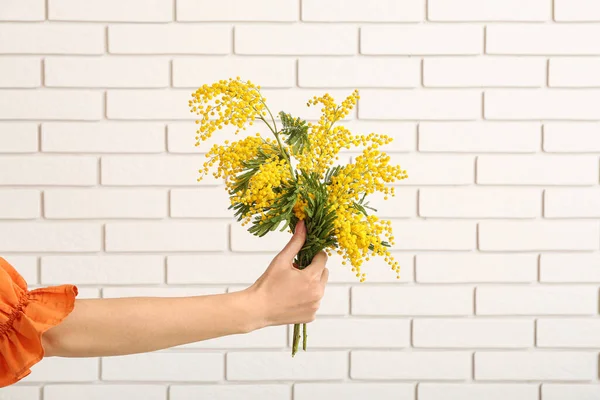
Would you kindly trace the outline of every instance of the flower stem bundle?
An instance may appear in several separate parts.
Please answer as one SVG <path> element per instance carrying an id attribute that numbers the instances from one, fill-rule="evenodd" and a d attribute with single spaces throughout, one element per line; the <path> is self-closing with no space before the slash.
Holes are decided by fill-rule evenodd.
<path id="1" fill-rule="evenodd" d="M 200 180 L 211 171 L 215 178 L 224 180 L 234 215 L 244 225 L 249 225 L 249 232 L 261 237 L 272 231 L 294 230 L 300 219 L 306 223 L 307 238 L 294 263 L 300 270 L 309 265 L 316 254 L 324 250 L 330 255 L 335 252 L 343 258 L 343 265 L 349 264 L 361 283 L 367 277 L 360 267 L 373 256 L 384 257 L 387 264 L 399 276 L 400 267 L 388 250 L 394 243 L 390 221 L 381 220 L 373 214 L 376 210 L 370 207 L 366 197 L 378 191 L 387 198 L 396 195 L 391 184 L 406 178 L 406 172 L 397 165 L 390 164 L 390 157 L 379 148 L 391 142 L 392 138 L 381 134 L 354 134 L 340 123 L 355 106 L 359 98 L 358 91 L 354 92 L 339 104 L 328 94 L 308 100 L 307 107 L 320 107 L 322 117 L 316 122 L 309 122 L 281 111 L 275 119 L 259 87 L 248 81 L 244 82 L 238 77 L 202 86 L 193 93 L 189 105 L 192 112 L 199 115 L 196 146 L 210 138 L 214 132 L 228 125 L 235 127 L 236 134 L 260 121 L 268 127 L 272 137 L 248 136 L 243 139 L 213 146 L 206 154 L 207 160 L 200 171 Z M 361 153 L 349 164 L 337 165 L 338 155 L 343 149 Z M 294 327 L 292 355 L 297 353 L 300 340 L 300 327 L 297 323 Z M 302 328 L 303 350 L 307 344 L 307 329 L 305 323 Z"/>

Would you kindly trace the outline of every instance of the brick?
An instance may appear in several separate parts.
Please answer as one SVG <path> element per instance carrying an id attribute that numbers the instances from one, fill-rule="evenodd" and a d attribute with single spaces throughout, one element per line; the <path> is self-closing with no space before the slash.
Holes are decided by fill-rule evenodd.
<path id="1" fill-rule="evenodd" d="M 21 189 L 0 189 L 0 219 L 34 219 L 40 217 L 41 203 L 40 199 L 41 197 L 39 190 Z"/>
<path id="2" fill-rule="evenodd" d="M 579 282 L 583 283 L 600 282 L 600 257 L 595 254 L 542 254 L 540 261 L 540 281 L 544 282 L 573 283 Z"/>
<path id="3" fill-rule="evenodd" d="M 92 219 L 115 218 L 162 218 L 167 216 L 167 193 L 161 190 L 136 188 L 138 189 L 67 189 L 45 190 L 44 195 L 44 209 L 45 217 L 51 219 Z"/>
<path id="4" fill-rule="evenodd" d="M 230 202 L 228 193 L 224 187 L 206 187 L 197 189 L 173 189 L 170 193 L 170 206 L 171 210 L 170 215 L 174 218 L 233 218 L 234 211 L 228 209 Z"/>
<path id="5" fill-rule="evenodd" d="M 471 315 L 473 311 L 473 288 L 464 286 L 414 286 L 396 287 L 370 286 L 366 285 L 352 287 L 352 315 L 401 315 L 412 316 L 419 315 L 428 316 L 433 315 L 437 316 L 450 315 Z"/>
<path id="6" fill-rule="evenodd" d="M 68 282 L 75 284 L 93 284 L 98 285 L 109 284 L 159 284 L 164 282 L 164 261 L 162 256 L 47 256 L 41 258 L 41 284 L 55 284 L 59 285 Z"/>
<path id="7" fill-rule="evenodd" d="M 461 58 L 428 58 L 424 60 L 424 75 L 423 82 L 425 87 L 540 87 L 546 84 L 546 63 L 545 59 L 529 58 L 508 58 L 504 57 L 474 58 L 465 57 Z"/>
<path id="8" fill-rule="evenodd" d="M 534 218 L 541 215 L 541 192 L 535 189 L 478 188 L 424 188 L 419 191 L 419 216 L 430 218 Z"/>
<path id="9" fill-rule="evenodd" d="M 307 107 L 307 100 L 313 98 L 315 94 L 314 89 L 297 89 L 289 90 L 285 89 L 281 90 L 272 89 L 268 90 L 261 90 L 261 91 L 271 109 L 275 112 L 282 110 L 295 116 L 308 120 L 318 121 L 322 114 L 319 107 Z M 327 92 L 340 103 L 353 92 L 348 89 L 334 89 Z M 345 118 L 346 120 L 353 119 L 355 113 L 351 111 L 350 115 Z M 270 131 L 262 130 L 269 136 L 271 136 Z M 256 131 L 254 128 L 252 131 Z"/>
<path id="10" fill-rule="evenodd" d="M 34 153 L 38 151 L 38 127 L 36 123 L 20 122 L 2 122 L 0 125 L 0 153 Z"/>
<path id="11" fill-rule="evenodd" d="M 173 6 L 171 0 L 96 0 L 86 1 L 85 4 L 76 0 L 49 0 L 49 5 L 48 20 L 77 21 L 95 21 L 118 22 L 167 22 L 173 20 Z"/>
<path id="12" fill-rule="evenodd" d="M 99 366 L 98 359 L 92 358 L 70 358 L 48 357 L 43 359 L 31 368 L 32 373 L 21 381 L 24 383 L 43 383 L 45 384 L 53 382 L 92 382 L 97 380 L 99 375 Z"/>
<path id="13" fill-rule="evenodd" d="M 357 53 L 358 47 L 358 32 L 356 27 L 341 25 L 319 24 L 311 24 L 309 25 L 243 25 L 235 27 L 235 53 L 240 54 L 273 55 L 351 55 Z"/>
<path id="14" fill-rule="evenodd" d="M 20 57 L 9 57 L 0 59 L 0 87 L 7 88 L 30 88 L 39 87 L 41 84 L 41 62 L 38 58 Z"/>
<path id="15" fill-rule="evenodd" d="M 562 380 L 566 381 L 589 380 L 595 379 L 597 374 L 597 354 L 580 352 L 476 352 L 475 357 L 475 380 L 516 380 L 520 381 L 533 380 Z"/>
<path id="16" fill-rule="evenodd" d="M 385 351 L 352 351 L 351 356 L 351 379 L 387 379 L 426 380 L 430 379 L 443 380 L 463 380 L 469 378 L 471 373 L 471 355 L 467 352 L 411 352 Z"/>
<path id="17" fill-rule="evenodd" d="M 550 384 L 544 383 L 541 387 L 541 393 L 544 400 L 569 400 L 575 398 L 579 400 L 596 400 L 600 395 L 600 386 L 593 384 L 583 384 L 579 385 L 571 384 Z"/>
<path id="18" fill-rule="evenodd" d="M 103 294 L 102 298 L 120 298 L 143 297 L 158 297 L 162 298 L 179 297 L 185 297 L 211 295 L 223 294 L 226 292 L 225 288 L 216 287 L 202 288 L 189 286 L 187 287 L 111 287 L 102 289 Z"/>
<path id="19" fill-rule="evenodd" d="M 45 72 L 45 85 L 49 87 L 122 87 L 168 87 L 170 79 L 169 63 L 167 59 L 161 58 L 112 57 L 94 58 L 70 57 L 49 57 L 44 60 Z"/>
<path id="20" fill-rule="evenodd" d="M 111 381 L 167 381 L 171 382 L 192 381 L 216 382 L 223 379 L 224 359 L 222 354 L 214 353 L 149 353 L 115 357 L 108 357 L 102 358 L 102 380 Z"/>
<path id="21" fill-rule="evenodd" d="M 209 0 L 179 0 L 177 3 L 177 21 L 205 21 L 209 22 L 220 21 L 298 21 L 298 7 L 297 0 L 260 0 L 251 2 L 242 2 L 234 0 L 226 0 L 216 3 Z"/>
<path id="22" fill-rule="evenodd" d="M 348 372 L 348 356 L 346 352 L 339 351 L 331 352 L 309 352 L 302 354 L 302 357 L 292 358 L 287 350 L 283 352 L 228 352 L 227 357 L 227 381 L 255 381 L 278 380 L 292 380 L 296 381 L 344 379 Z"/>
<path id="23" fill-rule="evenodd" d="M 441 90 L 414 91 L 404 90 L 367 90 L 362 90 L 359 102 L 359 118 L 364 119 L 418 120 L 473 120 L 481 117 L 481 94 L 473 91 Z"/>
<path id="24" fill-rule="evenodd" d="M 583 25 L 526 24 L 510 25 L 491 25 L 486 27 L 486 54 L 532 55 L 587 55 L 600 54 L 600 43 L 593 38 L 600 36 L 600 27 L 596 25 Z M 549 93 L 538 93 L 543 97 Z"/>
<path id="25" fill-rule="evenodd" d="M 231 141 L 244 139 L 249 136 L 254 136 L 258 132 L 265 138 L 273 135 L 264 124 L 254 124 L 251 129 L 241 130 L 236 136 L 235 132 L 237 128 L 231 125 L 225 126 L 206 141 L 202 141 L 199 146 L 195 146 L 197 132 L 199 125 L 195 125 L 195 121 L 182 121 L 180 122 L 173 122 L 168 124 L 168 151 L 174 153 L 188 153 L 199 154 L 208 152 L 215 144 L 219 145 L 223 145 L 224 140 L 228 139 Z"/>
<path id="26" fill-rule="evenodd" d="M 101 54 L 105 51 L 105 28 L 99 25 L 67 24 L 50 24 L 22 23 L 20 24 L 3 24 L 0 28 L 0 52 L 7 54 Z M 19 0 L 19 7 L 26 7 L 31 0 L 23 1 Z M 35 92 L 39 94 L 43 92 Z"/>
<path id="27" fill-rule="evenodd" d="M 265 385 L 258 384 L 254 385 L 171 385 L 169 390 L 170 400 L 207 399 L 232 400 L 243 398 L 247 400 L 289 400 L 291 397 L 291 388 L 283 384 L 273 384 Z"/>
<path id="28" fill-rule="evenodd" d="M 317 312 L 317 316 L 344 316 L 349 314 L 350 300 L 350 289 L 346 286 L 329 285 L 326 289 L 324 296 L 321 300 L 320 307 Z M 393 279 L 392 275 L 389 280 Z M 327 268 L 331 270 L 331 266 Z"/>
<path id="29" fill-rule="evenodd" d="M 226 238 L 227 225 L 219 222 L 157 222 L 135 223 L 107 223 L 106 228 L 106 251 L 136 251 L 140 252 L 149 251 L 222 251 L 226 249 Z"/>
<path id="30" fill-rule="evenodd" d="M 537 272 L 538 256 L 534 254 L 424 254 L 416 256 L 416 280 L 420 283 L 476 283 L 499 282 L 533 282 L 537 280 Z"/>
<path id="31" fill-rule="evenodd" d="M 154 153 L 163 152 L 165 148 L 165 129 L 163 124 L 156 123 L 132 122 L 74 123 L 52 122 L 42 124 L 42 132 L 41 136 L 42 146 L 42 151 L 46 152 L 75 153 Z"/>
<path id="32" fill-rule="evenodd" d="M 407 58 L 342 58 L 303 58 L 299 60 L 298 82 L 300 87 L 345 87 L 349 88 L 364 87 L 405 87 L 410 88 L 420 86 L 421 64 L 419 59 Z"/>
<path id="33" fill-rule="evenodd" d="M 3 3 L 2 13 L 0 13 L 0 21 L 43 21 L 45 18 L 45 0 L 5 0 Z"/>
<path id="34" fill-rule="evenodd" d="M 110 53 L 119 54 L 228 54 L 231 49 L 231 28 L 227 26 L 199 24 L 190 25 L 186 24 L 166 24 L 162 25 L 154 24 L 124 24 L 110 26 L 108 32 L 108 44 Z M 198 40 L 190 40 L 190 38 L 198 38 Z M 205 41 L 201 38 L 211 38 Z"/>
<path id="35" fill-rule="evenodd" d="M 600 217 L 600 190 L 593 188 L 574 188 L 572 189 L 549 189 L 545 190 L 544 215 L 547 218 L 595 218 Z"/>
<path id="36" fill-rule="evenodd" d="M 188 103 L 191 98 L 191 91 L 182 89 L 165 91 L 163 90 L 109 90 L 107 93 L 107 118 L 119 120 L 153 120 L 176 119 L 194 119 L 195 115 L 191 113 Z"/>
<path id="37" fill-rule="evenodd" d="M 597 250 L 600 246 L 600 227 L 597 222 L 577 221 L 546 221 L 526 222 L 504 221 L 486 221 L 479 224 L 479 249 L 483 251 L 549 251 L 568 250 L 572 251 L 581 250 Z"/>
<path id="38" fill-rule="evenodd" d="M 461 155 L 446 155 L 418 154 L 400 155 L 390 154 L 392 164 L 400 165 L 408 174 L 408 179 L 400 181 L 401 186 L 412 185 L 471 185 L 474 181 L 475 160 L 473 156 Z"/>
<path id="39" fill-rule="evenodd" d="M 218 81 L 228 77 L 234 77 L 239 76 L 243 79 L 249 79 L 263 87 L 290 88 L 295 86 L 296 80 L 296 61 L 291 58 L 233 57 L 204 57 L 200 58 L 177 58 L 173 60 L 173 87 L 187 87 L 196 89 L 206 83 Z"/>
<path id="40" fill-rule="evenodd" d="M 598 307 L 598 290 L 593 287 L 568 286 L 482 286 L 476 289 L 476 311 L 478 315 L 577 315 L 596 314 Z"/>
<path id="41" fill-rule="evenodd" d="M 405 347 L 410 347 L 410 321 L 406 319 L 341 318 L 332 319 L 317 318 L 317 320 L 310 324 L 311 346 L 316 347 L 336 348 L 373 347 L 375 348 L 380 347 L 390 348 Z"/>
<path id="42" fill-rule="evenodd" d="M 42 157 L 36 157 L 17 156 L 13 157 L 0 157 L 0 185 L 59 185 L 90 186 L 97 184 L 97 162 L 96 158 L 90 157 L 68 157 L 64 156 Z"/>
<path id="43" fill-rule="evenodd" d="M 396 274 L 385 261 L 384 257 L 371 257 L 370 261 L 365 261 L 361 268 L 361 272 L 366 273 L 366 283 L 405 283 L 413 281 L 414 269 L 414 256 L 403 252 L 396 252 L 392 251 L 391 254 L 401 267 L 400 280 L 397 279 Z M 342 265 L 342 258 L 335 253 L 328 259 L 327 266 L 330 273 L 329 282 L 334 283 L 349 283 L 354 284 L 358 283 L 358 279 L 352 271 L 350 265 Z"/>
<path id="44" fill-rule="evenodd" d="M 189 344 L 181 347 L 186 348 L 225 349 L 272 348 L 285 348 L 287 345 L 287 326 L 273 326 L 257 330 L 246 334 L 230 335 Z"/>
<path id="45" fill-rule="evenodd" d="M 377 215 L 382 218 L 406 218 L 416 216 L 417 206 L 417 190 L 415 189 L 395 188 L 396 196 L 388 196 L 388 200 L 384 200 L 386 196 L 382 193 L 378 192 L 371 194 L 366 198 L 370 207 L 377 209 Z"/>
<path id="46" fill-rule="evenodd" d="M 539 123 L 520 122 L 516 123 L 510 122 L 425 122 L 419 124 L 419 152 L 479 152 L 494 153 L 498 152 L 515 153 L 529 153 L 538 151 L 540 146 L 540 127 Z"/>
<path id="47" fill-rule="evenodd" d="M 51 223 L 17 222 L 13 223 L 5 222 L 0 225 L 0 251 L 11 252 L 93 252 L 101 250 L 101 228 L 98 224 L 84 223 Z"/>
<path id="48" fill-rule="evenodd" d="M 237 255 L 233 254 L 221 255 L 207 255 L 177 255 L 169 256 L 167 260 L 167 280 L 169 284 L 252 284 L 259 278 L 269 265 L 273 259 L 273 255 Z"/>
<path id="49" fill-rule="evenodd" d="M 39 400 L 41 392 L 41 387 L 35 386 L 20 386 L 14 385 L 10 387 L 6 387 L 2 389 L 3 399 L 10 400 Z"/>
<path id="50" fill-rule="evenodd" d="M 433 21 L 463 22 L 480 21 L 546 21 L 551 18 L 552 8 L 552 3 L 548 0 L 456 0 L 451 2 L 444 0 L 429 0 L 428 7 L 428 20 Z M 520 12 L 514 12 L 517 8 Z"/>
<path id="51" fill-rule="evenodd" d="M 592 185 L 598 183 L 598 163 L 597 157 L 589 156 L 570 156 L 556 155 L 552 156 L 526 155 L 487 155 L 477 157 L 477 183 L 485 185 Z"/>
<path id="52" fill-rule="evenodd" d="M 152 186 L 190 186 L 199 184 L 197 180 L 200 175 L 198 171 L 205 159 L 204 157 L 183 155 L 179 156 L 169 155 L 141 156 L 106 156 L 102 158 L 102 185 L 133 186 L 147 185 Z M 213 185 L 220 183 L 211 176 L 207 176 L 200 184 Z"/>
<path id="53" fill-rule="evenodd" d="M 167 387 L 162 385 L 111 385 L 48 385 L 43 388 L 44 400 L 74 400 L 84 398 L 88 400 L 101 400 L 109 398 L 116 400 L 140 397 L 149 400 L 166 400 L 167 396 Z"/>
<path id="54" fill-rule="evenodd" d="M 391 247 L 396 250 L 471 250 L 475 248 L 476 232 L 475 224 L 469 221 L 408 221 L 394 220 L 392 223 L 395 244 Z"/>
<path id="55" fill-rule="evenodd" d="M 543 143 L 544 151 L 549 152 L 600 152 L 600 124 L 596 123 L 584 123 L 552 123 L 544 125 L 544 138 Z"/>
<path id="56" fill-rule="evenodd" d="M 77 299 L 97 299 L 101 298 L 101 296 L 100 289 L 92 288 L 80 288 L 82 287 L 78 288 L 78 294 Z"/>
<path id="57" fill-rule="evenodd" d="M 413 321 L 413 343 L 414 347 L 435 348 L 524 348 L 533 347 L 534 341 L 534 322 L 526 320 L 486 319 L 417 319 Z"/>
<path id="58" fill-rule="evenodd" d="M 338 0 L 324 2 L 320 2 L 316 0 L 303 0 L 302 5 L 302 21 L 339 22 L 357 22 L 361 21 L 370 22 L 416 22 L 424 20 L 424 5 L 423 0 L 385 0 L 374 3 L 357 0 L 352 0 L 348 1 Z"/>
<path id="59" fill-rule="evenodd" d="M 554 19 L 557 21 L 570 21 L 577 22 L 600 21 L 600 6 L 595 0 L 555 0 L 554 7 Z"/>
<path id="60" fill-rule="evenodd" d="M 483 50 L 483 32 L 481 27 L 468 25 L 422 25 L 374 26 L 362 26 L 361 31 L 361 38 L 360 49 L 362 54 L 375 55 L 466 55 L 481 54 Z"/>
<path id="61" fill-rule="evenodd" d="M 17 256 L 12 255 L 3 257 L 7 261 L 21 274 L 27 283 L 31 285 L 38 283 L 38 264 L 37 257 L 33 256 Z"/>
<path id="62" fill-rule="evenodd" d="M 562 347 L 571 348 L 600 347 L 600 320 L 594 319 L 538 319 L 536 327 L 537 340 L 535 344 L 539 347 Z"/>
<path id="63" fill-rule="evenodd" d="M 549 79 L 548 83 L 550 87 L 600 87 L 600 74 L 597 72 L 600 67 L 600 58 L 594 58 L 585 59 L 577 58 L 554 58 L 550 60 L 549 69 Z"/>
<path id="64" fill-rule="evenodd" d="M 231 227 L 231 250 L 235 252 L 278 252 L 290 241 L 292 234 L 286 231 L 280 232 L 279 230 L 271 232 L 267 235 L 263 237 L 259 237 L 249 233 L 246 226 L 242 226 L 235 222 Z"/>
<path id="65" fill-rule="evenodd" d="M 375 398 L 379 400 L 414 400 L 415 388 L 413 384 L 401 383 L 300 383 L 294 385 L 294 400 L 327 400 L 333 398 L 358 399 Z"/>
<path id="66" fill-rule="evenodd" d="M 513 384 L 509 383 L 495 384 L 455 384 L 433 383 L 421 383 L 418 387 L 418 392 L 419 400 L 450 400 L 457 399 L 468 400 L 491 399 L 531 400 L 539 400 L 539 385 L 535 384 Z"/>
<path id="67" fill-rule="evenodd" d="M 0 119 L 12 119 L 16 120 L 29 119 L 56 120 L 70 119 L 75 120 L 100 120 L 103 116 L 103 95 L 100 91 L 82 90 L 50 89 L 40 91 L 18 90 L 6 90 L 0 91 Z"/>
<path id="68" fill-rule="evenodd" d="M 530 91 L 524 90 L 488 91 L 485 95 L 485 118 L 492 120 L 510 119 L 515 120 L 534 120 L 538 119 L 555 120 L 575 119 L 586 120 L 597 120 L 597 110 L 593 104 L 600 100 L 600 91 L 594 90 L 587 91 L 563 89 L 557 89 L 550 91 Z"/>
<path id="69" fill-rule="evenodd" d="M 388 153 L 399 152 L 413 152 L 416 148 L 416 124 L 408 122 L 382 121 L 378 121 L 351 120 L 341 124 L 356 134 L 368 134 L 373 132 L 386 135 L 394 139 L 391 143 L 381 148 Z"/>

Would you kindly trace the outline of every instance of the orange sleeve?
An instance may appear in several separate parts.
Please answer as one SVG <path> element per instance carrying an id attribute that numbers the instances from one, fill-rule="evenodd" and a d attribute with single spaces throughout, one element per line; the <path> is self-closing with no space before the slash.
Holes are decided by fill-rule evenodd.
<path id="1" fill-rule="evenodd" d="M 19 274 L 7 261 L 0 257 L 0 387 L 8 386 L 27 376 L 31 372 L 30 367 L 40 361 L 44 355 L 41 339 L 44 332 L 50 328 L 58 324 L 73 310 L 78 289 L 72 285 L 67 285 L 44 288 L 28 291 L 26 282 Z"/>

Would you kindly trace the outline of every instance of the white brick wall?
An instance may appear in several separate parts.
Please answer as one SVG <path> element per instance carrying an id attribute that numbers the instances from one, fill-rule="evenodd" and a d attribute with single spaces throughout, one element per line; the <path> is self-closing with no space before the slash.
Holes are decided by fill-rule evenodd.
<path id="1" fill-rule="evenodd" d="M 220 180 L 195 181 L 206 150 L 232 133 L 228 129 L 198 148 L 194 147 L 195 125 L 186 105 L 192 90 L 204 83 L 237 75 L 262 85 L 272 107 L 315 120 L 319 109 L 304 107 L 307 98 L 326 92 L 339 99 L 355 88 L 362 90 L 358 108 L 345 122 L 352 131 L 387 133 L 396 139 L 386 150 L 409 174 L 390 202 L 374 195 L 372 205 L 393 222 L 397 244 L 392 251 L 403 267 L 400 281 L 379 259 L 364 266 L 368 281 L 361 285 L 336 256 L 330 259 L 331 278 L 316 321 L 309 332 L 309 352 L 289 358 L 290 330 L 282 326 L 145 355 L 97 359 L 47 359 L 36 366 L 23 384 L 0 391 L 1 400 L 115 399 L 186 400 L 191 398 L 269 400 L 373 399 L 388 400 L 590 400 L 599 398 L 600 185 L 600 4 L 594 0 L 143 0 L 0 0 L 0 254 L 15 265 L 33 287 L 69 283 L 80 285 L 80 298 L 201 295 L 240 290 L 254 282 L 289 237 L 287 232 L 256 240 L 233 220 Z M 246 135 L 265 130 L 256 125 Z"/>

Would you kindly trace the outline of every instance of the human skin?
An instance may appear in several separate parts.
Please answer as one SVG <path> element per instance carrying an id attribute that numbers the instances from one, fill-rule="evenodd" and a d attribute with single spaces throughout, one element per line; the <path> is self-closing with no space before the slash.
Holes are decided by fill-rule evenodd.
<path id="1" fill-rule="evenodd" d="M 300 270 L 294 267 L 293 260 L 302 247 L 306 237 L 306 230 L 303 223 L 299 223 L 291 240 L 286 246 L 272 261 L 262 276 L 250 287 L 242 291 L 224 294 L 173 298 L 140 297 L 130 298 L 76 300 L 74 310 L 64 321 L 43 334 L 42 341 L 46 356 L 77 357 L 88 357 L 121 355 L 147 352 L 228 335 L 246 333 L 269 326 L 310 322 L 314 320 L 328 279 L 328 270 L 325 266 L 327 258 L 326 253 L 320 252 L 306 269 Z"/>

